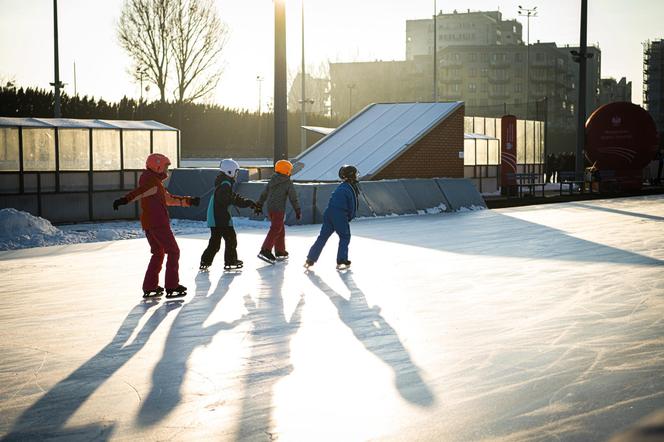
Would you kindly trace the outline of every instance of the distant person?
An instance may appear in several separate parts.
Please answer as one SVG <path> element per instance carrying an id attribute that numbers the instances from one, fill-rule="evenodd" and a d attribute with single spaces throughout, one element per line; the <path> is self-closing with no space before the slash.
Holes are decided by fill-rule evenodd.
<path id="1" fill-rule="evenodd" d="M 216 254 L 220 249 L 221 239 L 223 238 L 225 243 L 224 258 L 224 270 L 243 268 L 243 262 L 237 258 L 237 236 L 234 228 L 230 209 L 232 205 L 243 208 L 249 207 L 256 208 L 256 202 L 245 198 L 232 191 L 239 168 L 238 163 L 231 159 L 225 159 L 220 162 L 220 172 L 215 179 L 214 192 L 209 201 L 207 212 L 207 224 L 210 229 L 211 234 L 208 245 L 201 257 L 199 269 L 206 270 L 210 267 Z"/>
<path id="2" fill-rule="evenodd" d="M 268 216 L 271 222 L 270 228 L 259 252 L 258 257 L 264 261 L 273 264 L 278 260 L 283 260 L 288 258 L 289 254 L 286 249 L 285 242 L 285 232 L 284 221 L 287 198 L 294 209 L 297 220 L 301 219 L 301 209 L 299 203 L 297 194 L 290 176 L 293 166 L 288 160 L 279 160 L 275 165 L 275 172 L 260 196 L 256 204 L 256 213 L 262 213 L 263 203 L 267 202 L 267 206 Z M 274 247 L 275 254 L 271 253 Z"/>
<path id="3" fill-rule="evenodd" d="M 305 265 L 306 269 L 312 266 L 318 259 L 329 237 L 335 232 L 339 237 L 339 243 L 337 255 L 337 269 L 344 269 L 349 267 L 352 262 L 348 260 L 348 249 L 351 238 L 351 233 L 349 223 L 357 214 L 359 193 L 358 182 L 358 172 L 355 166 L 349 165 L 344 165 L 339 170 L 338 174 L 342 181 L 332 194 L 327 207 L 323 215 L 323 223 L 318 237 L 308 253 Z"/>
<path id="4" fill-rule="evenodd" d="M 179 283 L 179 261 L 180 251 L 171 228 L 167 206 L 179 206 L 183 207 L 198 206 L 200 202 L 200 197 L 180 196 L 172 195 L 165 188 L 162 182 L 168 178 L 168 168 L 171 163 L 167 156 L 157 153 L 152 153 L 147 157 L 146 167 L 139 180 L 139 187 L 113 202 L 113 209 L 118 211 L 118 207 L 140 199 L 142 212 L 140 218 L 142 227 L 150 246 L 152 255 L 143 282 L 143 289 L 144 297 L 160 296 L 165 289 L 158 285 L 159 276 L 165 255 L 168 255 L 166 266 L 165 283 L 166 297 L 186 296 L 186 288 Z"/>

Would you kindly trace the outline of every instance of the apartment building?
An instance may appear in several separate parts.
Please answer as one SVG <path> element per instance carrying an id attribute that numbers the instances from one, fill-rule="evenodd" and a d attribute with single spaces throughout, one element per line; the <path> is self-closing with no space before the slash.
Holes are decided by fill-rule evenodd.
<path id="1" fill-rule="evenodd" d="M 656 41 L 649 41 L 644 44 L 644 68 L 643 82 L 644 86 L 643 95 L 643 103 L 655 121 L 660 137 L 660 142 L 663 147 L 664 145 L 664 128 L 664 39 Z"/>

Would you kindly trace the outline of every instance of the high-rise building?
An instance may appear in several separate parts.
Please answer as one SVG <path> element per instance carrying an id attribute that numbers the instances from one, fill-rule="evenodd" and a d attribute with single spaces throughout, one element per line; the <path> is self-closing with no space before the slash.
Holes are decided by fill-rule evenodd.
<path id="1" fill-rule="evenodd" d="M 436 46 L 439 51 L 448 46 L 477 46 L 500 45 L 517 45 L 522 44 L 522 26 L 517 20 L 503 20 L 501 11 L 468 11 L 464 13 L 458 13 L 455 9 L 453 13 L 445 13 L 439 12 L 436 17 Z M 406 59 L 411 60 L 420 55 L 433 55 L 433 26 L 434 22 L 433 18 L 406 21 Z"/>
<path id="2" fill-rule="evenodd" d="M 656 41 L 649 41 L 644 44 L 644 65 L 643 88 L 643 103 L 655 121 L 657 129 L 660 134 L 660 143 L 664 146 L 664 113 L 664 39 Z"/>
<path id="3" fill-rule="evenodd" d="M 607 78 L 601 79 L 600 86 L 600 92 L 599 105 L 602 106 L 602 105 L 614 102 L 632 102 L 632 82 L 628 82 L 624 76 L 618 81 L 613 78 Z"/>

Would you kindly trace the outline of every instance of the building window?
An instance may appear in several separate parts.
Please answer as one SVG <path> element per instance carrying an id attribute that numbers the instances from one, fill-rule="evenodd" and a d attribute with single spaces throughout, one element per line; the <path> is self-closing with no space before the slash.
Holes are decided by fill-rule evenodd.
<path id="1" fill-rule="evenodd" d="M 487 68 L 484 68 L 480 69 L 480 76 L 483 77 L 487 77 L 488 75 L 488 70 Z"/>
<path id="2" fill-rule="evenodd" d="M 477 70 L 476 68 L 472 68 L 470 69 L 469 70 L 469 77 L 476 77 L 477 75 Z"/>
<path id="3" fill-rule="evenodd" d="M 515 56 L 515 61 L 518 62 L 523 62 L 523 54 L 519 53 L 516 53 Z"/>
<path id="4" fill-rule="evenodd" d="M 469 83 L 468 86 L 468 91 L 471 93 L 475 93 L 477 88 L 477 87 L 475 83 Z"/>

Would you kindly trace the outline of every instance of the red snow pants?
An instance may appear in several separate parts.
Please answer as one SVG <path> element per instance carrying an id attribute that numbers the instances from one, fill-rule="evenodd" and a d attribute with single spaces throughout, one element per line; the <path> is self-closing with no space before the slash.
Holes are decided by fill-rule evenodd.
<path id="1" fill-rule="evenodd" d="M 281 253 L 286 251 L 285 244 L 285 236 L 284 217 L 285 213 L 280 211 L 269 211 L 268 215 L 271 221 L 270 228 L 262 246 L 262 249 L 271 251 L 274 246 L 274 248 L 276 253 Z"/>
<path id="2" fill-rule="evenodd" d="M 150 246 L 152 255 L 145 276 L 143 284 L 143 290 L 154 290 L 158 285 L 160 273 L 164 259 L 164 255 L 168 255 L 166 266 L 165 283 L 165 289 L 177 288 L 179 284 L 179 261 L 180 251 L 170 226 L 146 229 L 145 234 Z"/>

